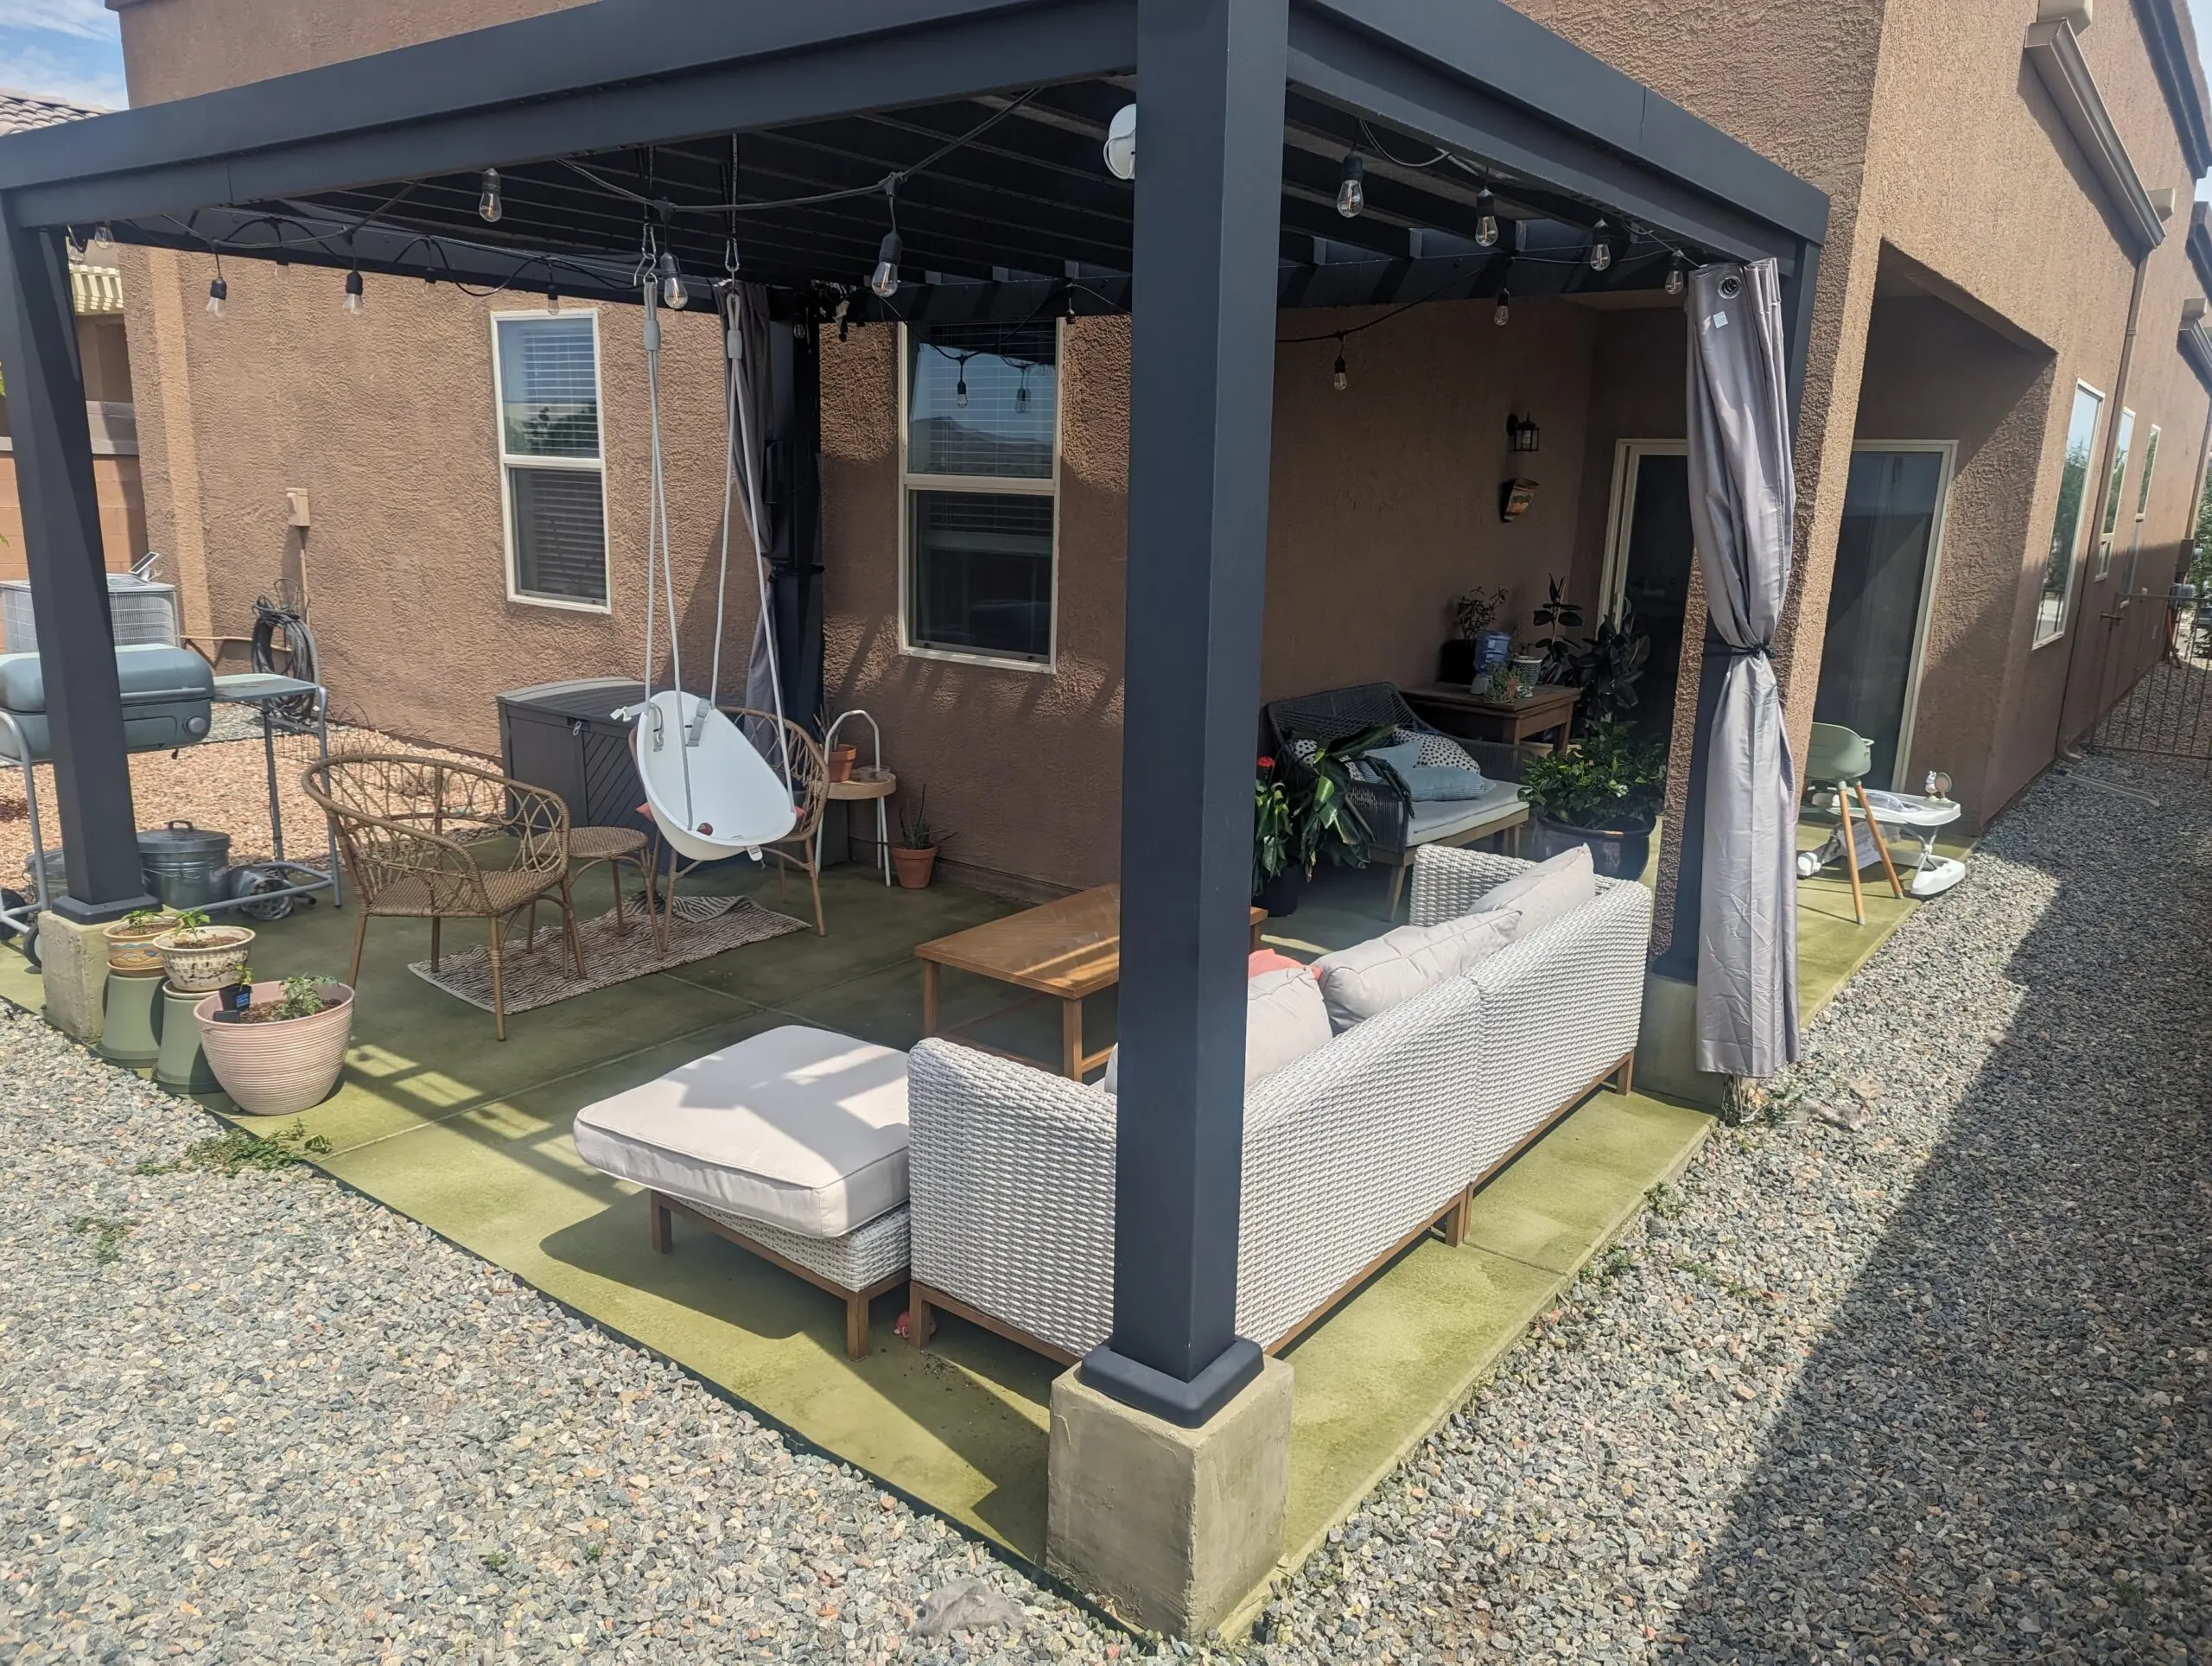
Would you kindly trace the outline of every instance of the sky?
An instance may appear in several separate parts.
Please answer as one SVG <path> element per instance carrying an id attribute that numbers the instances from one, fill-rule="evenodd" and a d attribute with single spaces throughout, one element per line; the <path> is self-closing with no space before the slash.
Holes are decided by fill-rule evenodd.
<path id="1" fill-rule="evenodd" d="M 99 0 L 0 0 L 0 86 L 118 109 L 127 103 L 117 16 Z M 2200 46 L 2212 55 L 2212 0 L 2187 0 Z M 2197 196 L 2212 200 L 2212 175 L 2197 185 Z"/>

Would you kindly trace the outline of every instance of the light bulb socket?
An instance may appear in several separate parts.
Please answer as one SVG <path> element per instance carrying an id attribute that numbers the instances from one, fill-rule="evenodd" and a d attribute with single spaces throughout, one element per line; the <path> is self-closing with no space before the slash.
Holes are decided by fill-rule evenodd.
<path id="1" fill-rule="evenodd" d="M 483 172 L 479 206 L 480 217 L 487 223 L 496 223 L 502 219 L 504 211 L 501 179 L 497 168 L 487 168 Z"/>
<path id="2" fill-rule="evenodd" d="M 359 314 L 364 309 L 365 295 L 362 274 L 356 269 L 348 271 L 345 280 L 343 309 L 351 314 Z"/>
<path id="3" fill-rule="evenodd" d="M 1357 217 L 1364 209 L 1363 160 L 1356 151 L 1346 155 L 1343 162 L 1336 204 L 1338 213 L 1347 219 Z"/>
<path id="4" fill-rule="evenodd" d="M 223 317 L 227 299 L 227 281 L 219 276 L 213 278 L 209 284 L 207 310 L 216 317 Z"/>
<path id="5" fill-rule="evenodd" d="M 559 313 L 561 307 L 561 297 L 556 286 L 549 283 L 545 291 L 545 298 L 546 308 L 549 313 Z"/>
<path id="6" fill-rule="evenodd" d="M 900 285 L 899 269 L 903 255 L 903 243 L 896 230 L 885 233 L 879 247 L 879 258 L 870 284 L 872 290 L 880 298 L 887 300 L 895 296 Z"/>
<path id="7" fill-rule="evenodd" d="M 1345 359 L 1340 351 L 1335 360 L 1332 373 L 1332 387 L 1338 391 L 1345 391 L 1348 386 L 1348 372 Z"/>

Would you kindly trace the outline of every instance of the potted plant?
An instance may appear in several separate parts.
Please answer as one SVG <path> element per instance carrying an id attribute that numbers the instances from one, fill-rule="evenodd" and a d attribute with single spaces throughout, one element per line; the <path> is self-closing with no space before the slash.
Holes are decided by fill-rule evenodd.
<path id="1" fill-rule="evenodd" d="M 1252 886 L 1252 900 L 1274 918 L 1295 912 L 1305 875 L 1293 858 L 1296 824 L 1288 790 L 1276 773 L 1276 760 L 1264 755 L 1257 760 Z"/>
<path id="2" fill-rule="evenodd" d="M 857 759 L 857 747 L 854 744 L 842 741 L 835 744 L 830 748 L 827 757 L 827 780 L 832 784 L 842 784 L 849 781 Z"/>
<path id="3" fill-rule="evenodd" d="M 1532 645 L 1541 655 L 1540 681 L 1554 684 L 1573 682 L 1579 651 L 1576 644 L 1566 633 L 1581 628 L 1584 615 L 1580 606 L 1564 599 L 1562 581 L 1554 575 L 1548 581 L 1547 601 L 1534 610 L 1533 622 L 1547 633 L 1535 639 Z"/>
<path id="4" fill-rule="evenodd" d="M 110 970 L 125 975 L 143 976 L 161 971 L 164 963 L 156 946 L 158 938 L 176 928 L 180 919 L 175 912 L 166 907 L 136 910 L 103 928 Z"/>
<path id="5" fill-rule="evenodd" d="M 322 1101 L 336 1086 L 350 1040 L 354 992 L 347 984 L 310 976 L 251 983 L 249 1002 L 240 1009 L 226 1009 L 225 996 L 213 994 L 194 1008 L 205 1055 L 218 1083 L 245 1113 L 258 1116 L 293 1115 Z"/>
<path id="6" fill-rule="evenodd" d="M 918 786 L 911 802 L 902 804 L 899 819 L 899 836 L 893 847 L 892 856 L 899 883 L 905 888 L 925 888 L 931 883 L 938 849 L 951 835 L 938 832 L 931 825 L 926 813 L 926 787 Z"/>
<path id="7" fill-rule="evenodd" d="M 1393 741 L 1395 726 L 1387 723 L 1338 739 L 1300 738 L 1292 742 L 1297 766 L 1289 797 L 1291 855 L 1302 875 L 1310 880 L 1323 856 L 1340 866 L 1365 867 L 1374 834 L 1354 785 L 1395 798 L 1402 806 L 1411 801 L 1408 785 L 1387 761 L 1369 755 Z"/>
<path id="8" fill-rule="evenodd" d="M 1468 590 L 1454 599 L 1452 608 L 1456 637 L 1446 642 L 1440 650 L 1438 682 L 1459 686 L 1471 685 L 1478 673 L 1483 637 L 1489 633 L 1505 601 L 1507 594 L 1503 589 L 1487 590 L 1478 588 Z"/>
<path id="9" fill-rule="evenodd" d="M 251 929 L 231 925 L 212 925 L 206 912 L 190 909 L 177 915 L 173 928 L 154 939 L 170 986 L 182 992 L 211 992 L 240 981 L 254 933 Z"/>
<path id="10" fill-rule="evenodd" d="M 1635 709 L 1639 700 L 1635 685 L 1647 667 L 1652 640 L 1632 610 L 1624 609 L 1618 620 L 1602 619 L 1573 664 L 1573 679 L 1585 692 L 1578 711 L 1586 723 L 1613 716 Z"/>
<path id="11" fill-rule="evenodd" d="M 1524 764 L 1519 795 L 1530 804 L 1534 840 L 1539 858 L 1558 854 L 1579 843 L 1589 845 L 1597 873 L 1630 880 L 1641 875 L 1649 860 L 1650 835 L 1664 796 L 1665 754 L 1660 745 L 1640 739 L 1630 723 L 1608 717 L 1593 722 L 1580 741 Z"/>

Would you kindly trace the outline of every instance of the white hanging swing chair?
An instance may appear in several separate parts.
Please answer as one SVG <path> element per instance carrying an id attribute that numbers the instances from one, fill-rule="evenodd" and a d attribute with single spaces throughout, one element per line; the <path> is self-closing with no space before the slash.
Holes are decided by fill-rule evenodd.
<path id="1" fill-rule="evenodd" d="M 759 862 L 763 847 L 791 836 L 799 817 L 772 633 L 768 649 L 779 772 L 717 704 L 738 445 L 753 455 L 747 402 L 739 397 L 739 361 L 743 350 L 737 296 L 733 286 L 724 312 L 725 382 L 728 425 L 721 558 L 709 690 L 704 697 L 683 690 L 664 473 L 659 382 L 659 283 L 648 266 L 641 283 L 651 424 L 651 512 L 649 517 L 647 620 L 644 702 L 633 709 L 632 746 L 649 811 L 672 850 L 696 863 L 746 855 Z M 746 517 L 753 546 L 762 620 L 767 620 L 770 603 L 760 533 L 761 509 L 754 469 L 745 468 Z M 673 687 L 653 690 L 656 602 L 665 594 Z"/>

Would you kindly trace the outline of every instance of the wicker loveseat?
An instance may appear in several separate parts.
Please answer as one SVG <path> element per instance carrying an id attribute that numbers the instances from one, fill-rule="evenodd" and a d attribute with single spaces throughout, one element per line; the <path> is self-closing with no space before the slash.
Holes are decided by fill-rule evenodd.
<path id="1" fill-rule="evenodd" d="M 1516 785 L 1530 748 L 1455 738 L 1494 786 L 1480 798 L 1408 805 L 1382 786 L 1354 782 L 1349 794 L 1370 829 L 1370 862 L 1391 870 L 1387 912 L 1395 917 L 1407 870 L 1417 849 L 1431 844 L 1458 846 L 1499 835 L 1511 836 L 1529 817 Z M 1263 708 L 1264 744 L 1278 758 L 1290 757 L 1295 738 L 1335 741 L 1385 724 L 1405 729 L 1429 729 L 1390 683 L 1378 683 L 1337 688 L 1270 702 Z"/>
<path id="2" fill-rule="evenodd" d="M 1456 1243 L 1471 1190 L 1607 1078 L 1625 1091 L 1639 1021 L 1651 898 L 1638 884 L 1600 879 L 1596 900 L 1427 992 L 1363 1021 L 1248 1089 L 1245 1105 L 1237 1326 L 1273 1351 L 1288 1344 L 1398 1251 L 1438 1227 Z M 1106 1092 L 1007 1059 L 933 1040 L 912 1051 L 908 1074 L 913 1337 L 925 1340 L 926 1309 L 939 1306 L 1065 1362 L 1104 1340 L 1112 1319 L 1116 1107 Z M 1414 862 L 1413 923 L 1426 925 L 1465 912 L 1476 897 L 1529 865 L 1487 853 L 1424 848 Z"/>

